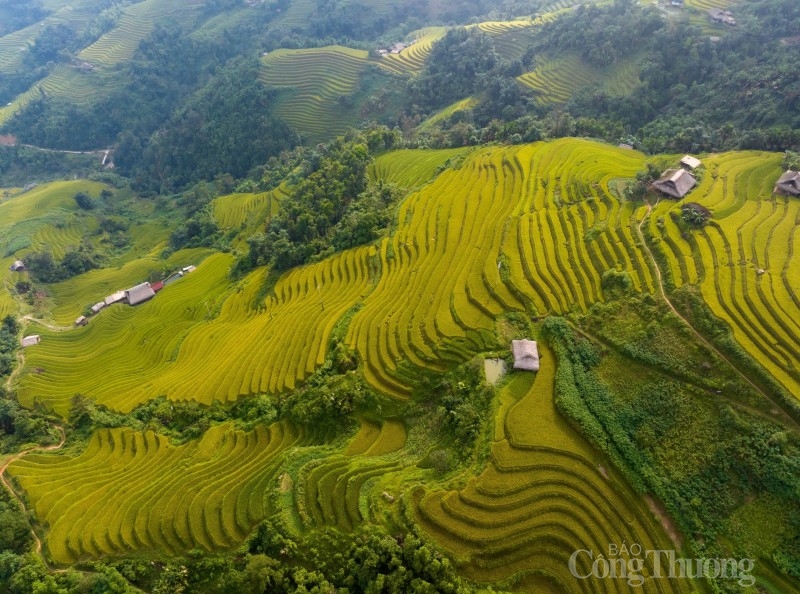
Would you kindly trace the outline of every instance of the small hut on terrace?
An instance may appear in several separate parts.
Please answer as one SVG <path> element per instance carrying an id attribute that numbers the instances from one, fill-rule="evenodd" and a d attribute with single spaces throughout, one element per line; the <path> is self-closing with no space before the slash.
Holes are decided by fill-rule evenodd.
<path id="1" fill-rule="evenodd" d="M 27 347 L 32 346 L 38 344 L 41 340 L 40 335 L 30 335 L 22 338 L 21 343 L 22 347 Z"/>
<path id="2" fill-rule="evenodd" d="M 25 270 L 25 266 L 24 262 L 20 260 L 17 260 L 10 266 L 10 270 L 14 272 L 21 272 Z"/>
<path id="3" fill-rule="evenodd" d="M 146 301 L 155 296 L 155 293 L 148 282 L 144 282 L 129 289 L 125 290 L 126 299 L 129 305 L 135 305 Z"/>
<path id="4" fill-rule="evenodd" d="M 661 178 L 657 180 L 652 184 L 655 189 L 673 198 L 683 198 L 697 183 L 696 179 L 687 171 L 683 169 L 671 169 L 664 172 Z"/>
<path id="5" fill-rule="evenodd" d="M 538 371 L 540 366 L 538 347 L 535 341 L 525 339 L 523 340 L 512 340 L 512 351 L 514 358 L 514 369 L 533 371 Z"/>
<path id="6" fill-rule="evenodd" d="M 701 166 L 702 162 L 698 159 L 690 155 L 685 155 L 680 161 L 681 166 L 688 170 L 692 170 L 696 169 Z"/>
<path id="7" fill-rule="evenodd" d="M 788 195 L 800 196 L 800 173 L 792 170 L 788 170 L 779 178 L 774 189 L 774 193 L 778 193 Z"/>

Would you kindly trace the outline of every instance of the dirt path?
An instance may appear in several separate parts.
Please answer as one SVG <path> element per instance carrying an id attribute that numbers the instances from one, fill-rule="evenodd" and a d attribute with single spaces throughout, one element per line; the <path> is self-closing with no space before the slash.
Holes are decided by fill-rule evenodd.
<path id="1" fill-rule="evenodd" d="M 33 317 L 29 315 L 24 315 L 21 319 L 37 324 L 46 328 L 52 331 L 59 332 L 63 332 L 72 329 L 72 326 L 58 326 L 50 324 L 39 319 Z"/>
<path id="2" fill-rule="evenodd" d="M 14 489 L 5 473 L 10 464 L 31 452 L 36 451 L 55 451 L 63 447 L 66 437 L 63 427 L 58 425 L 53 425 L 61 433 L 61 439 L 58 444 L 47 446 L 35 446 L 24 450 L 12 456 L 4 462 L 0 470 L 0 480 L 11 495 L 19 504 L 24 513 L 27 515 L 28 511 L 23 500 Z M 42 542 L 32 527 L 31 531 L 35 544 L 35 552 L 40 557 L 47 568 L 51 571 L 64 571 L 52 567 L 48 560 L 42 553 Z"/>
<path id="3" fill-rule="evenodd" d="M 728 364 L 737 374 L 776 408 L 784 419 L 800 432 L 800 425 L 779 405 L 752 381 L 724 354 L 701 335 L 686 318 L 681 315 L 671 302 L 666 293 L 663 284 L 661 271 L 643 235 L 642 228 L 645 222 L 651 215 L 653 205 L 646 203 L 647 211 L 637 227 L 637 233 L 654 271 L 659 293 L 661 297 L 673 314 L 681 320 L 698 340 Z"/>

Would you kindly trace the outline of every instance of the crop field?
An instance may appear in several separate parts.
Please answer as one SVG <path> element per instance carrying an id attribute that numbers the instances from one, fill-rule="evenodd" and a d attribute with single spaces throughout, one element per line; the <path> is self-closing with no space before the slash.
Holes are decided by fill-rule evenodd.
<path id="1" fill-rule="evenodd" d="M 214 200 L 213 207 L 214 216 L 222 229 L 235 229 L 239 228 L 248 229 L 261 225 L 278 211 L 280 197 L 283 193 L 278 189 L 257 194 L 251 193 L 233 194 L 220 197 Z"/>
<path id="2" fill-rule="evenodd" d="M 79 190 L 96 196 L 105 186 L 100 183 L 84 181 L 73 181 L 69 182 L 55 182 L 39 186 L 23 194 L 0 203 L 0 257 L 7 257 L 16 253 L 21 257 L 28 248 L 45 246 L 54 251 L 59 252 L 69 245 L 78 245 L 80 241 L 80 233 L 88 229 L 87 225 L 95 223 L 93 217 L 78 219 L 76 213 L 78 209 L 73 197 Z"/>
<path id="3" fill-rule="evenodd" d="M 403 50 L 398 54 L 390 54 L 377 59 L 377 64 L 388 71 L 398 74 L 415 74 L 421 71 L 434 43 L 448 32 L 446 27 L 428 27 L 411 33 L 406 37 L 407 41 L 417 39 L 416 43 Z"/>
<path id="4" fill-rule="evenodd" d="M 62 24 L 67 25 L 79 25 L 87 20 L 96 13 L 96 2 L 92 0 L 46 0 L 41 2 L 42 6 L 49 14 L 39 22 L 4 36 L 0 37 L 0 72 L 12 72 L 22 66 L 22 54 L 28 47 L 34 43 L 43 26 Z"/>
<path id="5" fill-rule="evenodd" d="M 592 449 L 556 412 L 553 397 L 556 360 L 552 352 L 541 341 L 542 367 L 538 374 L 515 374 L 504 387 L 500 397 L 515 403 L 506 411 L 502 409 L 495 422 L 503 428 L 493 444 L 490 463 L 483 473 L 470 479 L 462 489 L 450 491 L 416 488 L 413 494 L 415 518 L 426 533 L 453 555 L 461 570 L 470 578 L 483 582 L 503 580 L 532 570 L 545 577 L 550 587 L 565 592 L 596 592 L 597 580 L 575 580 L 569 573 L 569 558 L 575 550 L 585 549 L 606 555 L 609 543 L 637 543 L 647 550 L 672 548 L 647 508 L 624 481 L 600 466 Z M 642 592 L 689 592 L 686 580 L 646 580 Z M 623 580 L 603 579 L 603 592 L 630 592 L 630 586 Z M 589 574 L 591 561 L 578 557 L 578 568 L 584 574 Z"/>
<path id="6" fill-rule="evenodd" d="M 442 122 L 456 113 L 470 110 L 478 104 L 478 99 L 471 97 L 458 101 L 442 109 L 431 116 L 419 125 L 418 130 L 423 131 L 438 123 Z"/>
<path id="7" fill-rule="evenodd" d="M 50 285 L 49 290 L 55 304 L 52 310 L 52 319 L 56 324 L 68 326 L 90 306 L 116 291 L 126 289 L 147 279 L 151 272 L 165 269 L 174 270 L 192 264 L 197 265 L 211 252 L 207 249 L 197 248 L 177 251 L 164 261 L 155 255 L 138 258 L 118 267 L 93 270 L 68 280 Z"/>
<path id="8" fill-rule="evenodd" d="M 297 27 L 301 28 L 306 26 L 310 17 L 316 6 L 315 0 L 292 0 L 282 17 L 279 20 L 280 24 L 289 28 Z"/>
<path id="9" fill-rule="evenodd" d="M 201 26 L 190 34 L 190 38 L 201 42 L 210 40 L 219 39 L 227 31 L 253 18 L 257 13 L 255 7 L 251 6 L 239 6 L 228 10 L 209 19 Z"/>
<path id="10" fill-rule="evenodd" d="M 575 55 L 564 55 L 554 59 L 537 55 L 535 70 L 517 77 L 521 83 L 535 91 L 539 104 L 564 103 L 578 90 L 586 87 L 601 88 L 612 96 L 621 96 L 630 92 L 639 81 L 639 65 L 637 57 L 627 58 L 610 67 L 598 69 L 587 64 Z"/>
<path id="11" fill-rule="evenodd" d="M 172 18 L 180 20 L 188 18 L 203 4 L 198 0 L 144 0 L 126 8 L 116 27 L 101 37 L 94 43 L 80 52 L 79 58 L 106 67 L 113 66 L 131 58 L 139 44 L 153 29 L 158 22 L 162 20 Z"/>
<path id="12" fill-rule="evenodd" d="M 286 95 L 276 104 L 275 112 L 297 131 L 313 142 L 320 142 L 342 133 L 355 122 L 355 114 L 342 104 L 342 98 L 348 97 L 356 91 L 360 75 L 368 63 L 368 52 L 339 46 L 329 46 L 323 48 L 301 49 L 278 49 L 262 57 L 262 67 L 259 79 L 269 87 L 286 90 Z"/>
<path id="13" fill-rule="evenodd" d="M 532 19 L 505 21 L 493 21 L 481 22 L 474 26 L 492 37 L 497 54 L 507 60 L 511 61 L 521 58 L 530 46 L 536 33 L 538 26 L 556 17 L 555 12 Z"/>
<path id="14" fill-rule="evenodd" d="M 411 149 L 391 152 L 379 157 L 369 167 L 368 173 L 372 179 L 396 184 L 402 187 L 411 188 L 425 184 L 434 178 L 439 168 L 444 166 L 449 160 L 457 158 L 469 152 L 469 148 L 431 150 Z"/>
<path id="15" fill-rule="evenodd" d="M 122 84 L 122 80 L 109 71 L 81 71 L 68 66 L 57 66 L 53 72 L 38 83 L 48 95 L 68 100 L 76 105 L 87 105 L 92 103 L 96 98 L 119 88 Z"/>
<path id="16" fill-rule="evenodd" d="M 685 6 L 688 7 L 706 11 L 712 8 L 728 9 L 735 2 L 732 0 L 685 0 Z"/>
<path id="17" fill-rule="evenodd" d="M 267 427 L 262 425 L 250 432 L 236 430 L 230 425 L 213 426 L 201 439 L 178 446 L 170 445 L 168 438 L 150 432 L 140 433 L 127 428 L 105 429 L 95 433 L 84 452 L 75 457 L 51 454 L 29 455 L 13 464 L 9 472 L 28 493 L 39 521 L 49 526 L 46 544 L 53 561 L 62 563 L 145 550 L 177 554 L 193 549 L 217 550 L 230 548 L 241 543 L 256 525 L 271 513 L 265 494 L 276 487 L 282 452 L 292 446 L 301 444 L 307 439 L 301 431 L 286 423 L 277 423 Z"/>
<path id="18" fill-rule="evenodd" d="M 544 312 L 584 311 L 594 302 L 603 300 L 600 278 L 607 269 L 629 269 L 637 290 L 653 292 L 654 288 L 644 255 L 633 240 L 634 211 L 608 189 L 610 179 L 633 176 L 642 165 L 643 155 L 590 142 L 572 139 L 520 147 L 474 152 L 458 170 L 448 170 L 403 203 L 398 211 L 398 231 L 381 245 L 382 274 L 374 292 L 368 296 L 349 327 L 348 340 L 363 358 L 366 378 L 378 389 L 402 398 L 410 393 L 407 365 L 439 370 L 486 348 L 495 315 L 503 311 L 528 309 Z"/>
<path id="19" fill-rule="evenodd" d="M 369 481 L 401 469 L 401 464 L 394 454 L 403 448 L 406 442 L 406 431 L 402 421 L 388 420 L 381 424 L 363 421 L 360 430 L 343 453 L 334 453 L 323 458 L 317 458 L 302 466 L 297 472 L 299 496 L 296 501 L 296 513 L 305 529 L 332 526 L 344 531 L 350 531 L 369 518 L 368 505 L 363 504 L 368 498 L 366 486 Z"/>
<path id="20" fill-rule="evenodd" d="M 729 324 L 737 341 L 749 354 L 766 368 L 793 394 L 800 394 L 800 371 L 797 354 L 800 350 L 800 324 L 797 313 L 800 303 L 800 265 L 796 262 L 800 242 L 800 200 L 771 194 L 773 185 L 780 173 L 780 156 L 773 153 L 737 152 L 709 157 L 704 163 L 707 170 L 702 182 L 686 199 L 703 205 L 713 211 L 712 223 L 699 232 L 684 236 L 669 216 L 669 211 L 679 208 L 670 202 L 663 202 L 654 210 L 650 224 L 651 233 L 660 239 L 658 247 L 668 262 L 675 286 L 698 282 L 704 299 L 715 315 Z M 657 220 L 664 220 L 663 228 L 658 225 Z"/>
<path id="21" fill-rule="evenodd" d="M 124 413 L 145 401 L 163 394 L 174 400 L 194 400 L 203 403 L 235 401 L 240 395 L 289 390 L 323 363 L 328 339 L 335 323 L 371 286 L 370 260 L 373 254 L 372 248 L 359 248 L 311 266 L 295 269 L 284 275 L 265 302 L 253 303 L 266 275 L 264 269 L 255 272 L 233 288 L 227 276 L 233 257 L 221 253 L 208 257 L 197 270 L 164 290 L 155 299 L 136 307 L 116 305 L 102 311 L 87 327 L 59 333 L 42 330 L 43 342 L 27 352 L 27 364 L 19 384 L 19 400 L 29 406 L 38 400 L 62 414 L 68 411 L 72 395 L 77 392 Z"/>

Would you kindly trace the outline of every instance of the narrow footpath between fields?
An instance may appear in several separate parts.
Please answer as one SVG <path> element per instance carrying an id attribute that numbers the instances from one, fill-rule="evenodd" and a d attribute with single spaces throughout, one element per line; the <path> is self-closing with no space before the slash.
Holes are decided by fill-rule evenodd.
<path id="1" fill-rule="evenodd" d="M 27 515 L 28 511 L 23 500 L 16 492 L 5 474 L 8 467 L 11 463 L 33 451 L 55 451 L 63 447 L 66 439 L 66 435 L 63 427 L 58 425 L 52 425 L 61 433 L 61 441 L 57 444 L 46 446 L 35 446 L 24 450 L 14 455 L 5 461 L 0 469 L 0 479 L 5 487 L 12 496 L 19 504 L 24 513 Z M 31 526 L 31 531 L 35 544 L 35 552 L 42 560 L 47 569 L 52 572 L 65 571 L 54 568 L 42 552 L 42 542 Z"/>
<path id="2" fill-rule="evenodd" d="M 723 360 L 729 364 L 731 368 L 755 390 L 771 403 L 794 428 L 800 431 L 800 425 L 779 405 L 743 373 L 739 369 L 730 359 L 700 334 L 685 317 L 680 314 L 669 299 L 664 288 L 660 269 L 643 235 L 642 228 L 644 224 L 651 215 L 653 205 L 646 203 L 647 211 L 637 227 L 637 233 L 654 271 L 660 295 L 673 314 L 677 316 L 689 329 L 696 338 Z"/>

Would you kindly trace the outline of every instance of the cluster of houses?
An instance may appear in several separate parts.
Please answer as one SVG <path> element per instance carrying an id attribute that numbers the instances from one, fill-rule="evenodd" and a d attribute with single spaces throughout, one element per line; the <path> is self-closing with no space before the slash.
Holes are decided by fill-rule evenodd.
<path id="1" fill-rule="evenodd" d="M 654 181 L 652 185 L 654 189 L 670 197 L 679 199 L 684 197 L 697 183 L 696 179 L 691 173 L 703 164 L 699 159 L 686 154 L 680 161 L 681 168 L 666 170 L 658 180 Z"/>
<path id="2" fill-rule="evenodd" d="M 719 8 L 712 8 L 708 10 L 708 15 L 712 22 L 722 23 L 731 26 L 736 26 L 736 21 L 731 11 L 727 10 L 723 10 Z"/>
<path id="3" fill-rule="evenodd" d="M 700 167 L 703 163 L 695 157 L 686 154 L 680 161 L 681 168 L 666 170 L 659 179 L 651 183 L 654 189 L 672 198 L 681 199 L 696 185 L 697 181 L 691 172 Z M 800 196 L 800 173 L 789 169 L 778 179 L 773 191 L 774 193 L 793 196 Z"/>
<path id="4" fill-rule="evenodd" d="M 392 54 L 399 54 L 405 49 L 417 42 L 416 39 L 408 43 L 400 42 L 396 43 L 391 46 L 387 48 L 380 48 L 377 50 L 379 55 L 384 56 Z"/>
<path id="5" fill-rule="evenodd" d="M 90 307 L 93 316 L 105 308 L 120 302 L 133 306 L 145 302 L 152 298 L 169 283 L 196 269 L 196 266 L 191 265 L 183 268 L 166 279 L 165 280 L 152 283 L 148 282 L 143 282 L 128 289 L 117 291 L 108 296 Z M 90 320 L 85 316 L 81 316 L 75 320 L 75 326 L 86 326 Z"/>

